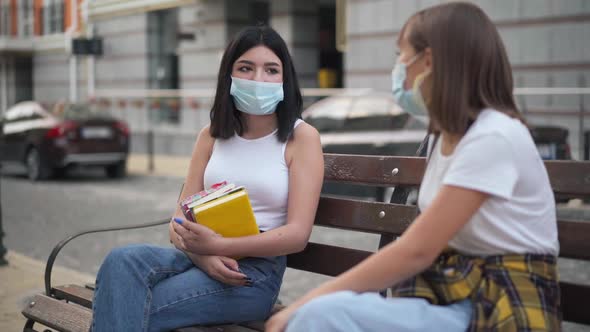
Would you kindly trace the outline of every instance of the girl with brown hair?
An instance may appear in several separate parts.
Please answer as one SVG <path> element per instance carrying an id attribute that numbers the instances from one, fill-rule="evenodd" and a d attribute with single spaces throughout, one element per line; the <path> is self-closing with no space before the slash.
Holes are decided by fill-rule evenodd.
<path id="1" fill-rule="evenodd" d="M 528 130 L 521 118 L 514 101 L 511 69 L 504 46 L 495 26 L 482 10 L 473 4 L 453 2 L 428 8 L 415 14 L 405 23 L 397 42 L 400 51 L 393 74 L 393 95 L 407 112 L 428 113 L 432 133 L 428 146 L 428 163 L 420 190 L 418 205 L 422 212 L 401 237 L 353 268 L 310 292 L 268 321 L 267 331 L 413 331 L 560 331 L 559 291 L 556 264 L 559 249 L 553 195 L 546 170 Z M 374 292 L 393 286 L 393 298 L 383 298 Z"/>

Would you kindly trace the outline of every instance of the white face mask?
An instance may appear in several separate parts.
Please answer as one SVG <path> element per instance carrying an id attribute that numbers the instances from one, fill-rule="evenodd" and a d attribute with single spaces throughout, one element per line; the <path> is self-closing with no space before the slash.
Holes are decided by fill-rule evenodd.
<path id="1" fill-rule="evenodd" d="M 420 86 L 427 73 L 420 74 L 415 80 L 413 89 L 407 90 L 404 88 L 404 84 L 407 78 L 406 73 L 407 67 L 413 64 L 417 59 L 419 55 L 417 54 L 406 64 L 399 62 L 396 63 L 392 73 L 392 90 L 394 99 L 399 106 L 405 111 L 421 118 L 426 116 L 427 112 L 424 101 L 420 91 Z"/>
<path id="2" fill-rule="evenodd" d="M 249 114 L 258 115 L 265 115 L 275 113 L 278 103 L 284 100 L 283 83 L 258 82 L 258 81 L 242 79 L 234 77 L 230 77 L 232 78 L 230 93 L 233 97 L 234 103 L 238 110 Z"/>

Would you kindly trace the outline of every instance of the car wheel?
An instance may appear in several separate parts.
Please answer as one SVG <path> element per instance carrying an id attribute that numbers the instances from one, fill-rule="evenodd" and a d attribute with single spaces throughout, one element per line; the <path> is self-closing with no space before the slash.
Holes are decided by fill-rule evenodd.
<path id="1" fill-rule="evenodd" d="M 127 162 L 124 161 L 120 162 L 116 163 L 118 164 L 110 165 L 105 168 L 106 174 L 109 178 L 121 178 L 125 176 L 126 174 L 126 163 Z"/>
<path id="2" fill-rule="evenodd" d="M 66 177 L 66 176 L 68 172 L 68 168 L 66 167 L 62 167 L 60 168 L 55 168 L 53 171 L 53 176 L 57 178 L 62 178 Z"/>
<path id="3" fill-rule="evenodd" d="M 49 178 L 50 174 L 50 170 L 45 166 L 43 162 L 40 154 L 38 150 L 33 147 L 27 153 L 25 163 L 26 163 L 27 173 L 28 178 L 32 181 L 36 181 L 43 180 Z"/>

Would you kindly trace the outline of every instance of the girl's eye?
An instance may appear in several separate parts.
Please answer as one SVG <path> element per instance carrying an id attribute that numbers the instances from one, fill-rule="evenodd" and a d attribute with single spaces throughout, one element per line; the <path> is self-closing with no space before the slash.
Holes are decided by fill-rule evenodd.
<path id="1" fill-rule="evenodd" d="M 246 66 L 242 66 L 238 68 L 238 71 L 242 72 L 246 72 L 250 70 L 250 68 Z"/>
<path id="2" fill-rule="evenodd" d="M 274 68 L 270 68 L 266 70 L 268 71 L 267 72 L 274 75 L 274 74 L 278 74 L 280 72 L 276 69 Z"/>

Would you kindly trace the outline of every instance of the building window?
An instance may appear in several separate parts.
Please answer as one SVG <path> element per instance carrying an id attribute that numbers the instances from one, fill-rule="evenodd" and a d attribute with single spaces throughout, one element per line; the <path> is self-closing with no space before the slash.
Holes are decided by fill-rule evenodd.
<path id="1" fill-rule="evenodd" d="M 23 0 L 19 2 L 20 6 L 19 11 L 20 15 L 19 16 L 19 36 L 23 37 L 27 37 L 33 35 L 33 26 L 34 22 L 33 15 L 33 0 Z"/>
<path id="2" fill-rule="evenodd" d="M 0 35 L 6 36 L 10 35 L 11 21 L 10 4 L 11 3 L 7 1 L 3 1 L 1 2 L 0 3 Z"/>
<path id="3" fill-rule="evenodd" d="M 44 13 L 44 27 L 43 31 L 48 34 L 62 33 L 64 24 L 64 4 L 63 0 L 45 0 Z"/>
<path id="4" fill-rule="evenodd" d="M 62 33 L 64 30 L 64 4 L 63 0 L 57 0 L 59 1 L 54 1 L 54 8 L 53 25 L 54 29 L 53 32 L 56 33 Z"/>

